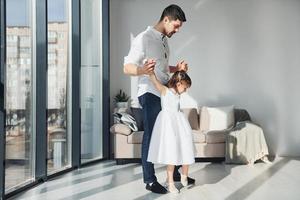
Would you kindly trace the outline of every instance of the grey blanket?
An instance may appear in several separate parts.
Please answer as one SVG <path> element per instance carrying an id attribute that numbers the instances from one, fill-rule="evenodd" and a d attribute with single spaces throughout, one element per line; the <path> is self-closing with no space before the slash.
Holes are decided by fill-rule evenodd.
<path id="1" fill-rule="evenodd" d="M 256 161 L 260 159 L 267 162 L 268 149 L 262 129 L 257 125 L 249 121 L 245 121 L 243 122 L 238 122 L 236 126 L 230 131 L 226 137 L 226 148 L 225 161 L 226 163 L 243 164 L 252 164 Z"/>

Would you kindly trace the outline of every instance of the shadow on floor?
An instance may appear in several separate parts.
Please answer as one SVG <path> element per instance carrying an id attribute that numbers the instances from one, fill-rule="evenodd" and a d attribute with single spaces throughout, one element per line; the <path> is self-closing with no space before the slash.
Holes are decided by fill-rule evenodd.
<path id="1" fill-rule="evenodd" d="M 288 158 L 284 158 L 277 162 L 276 162 L 269 168 L 254 178 L 242 187 L 224 199 L 227 200 L 246 199 L 252 193 L 260 187 L 269 179 L 274 175 L 281 169 L 291 161 L 293 159 Z"/>
<path id="2" fill-rule="evenodd" d="M 190 174 L 189 176 L 194 178 L 196 181 L 195 185 L 188 186 L 187 189 L 191 189 L 195 187 L 207 184 L 214 184 L 220 181 L 230 174 L 232 169 L 239 165 L 226 165 L 222 163 L 210 163 L 206 165 L 205 166 L 205 167 L 198 170 Z M 147 194 L 134 199 L 135 200 L 145 200 L 156 199 L 162 196 L 157 194 L 151 193 L 147 193 Z M 176 186 L 179 190 L 183 188 L 181 184 L 176 182 Z"/>
<path id="3" fill-rule="evenodd" d="M 85 191 L 80 193 L 68 196 L 61 199 L 62 200 L 75 200 L 85 198 L 110 189 L 117 187 L 142 178 L 143 174 L 141 173 L 135 174 L 134 170 L 134 166 L 139 166 L 137 165 L 130 165 L 130 166 L 122 168 L 113 172 L 111 171 L 108 173 L 113 175 L 112 179 L 109 184 L 99 187 L 88 190 Z M 165 170 L 164 166 L 154 169 L 158 173 Z"/>

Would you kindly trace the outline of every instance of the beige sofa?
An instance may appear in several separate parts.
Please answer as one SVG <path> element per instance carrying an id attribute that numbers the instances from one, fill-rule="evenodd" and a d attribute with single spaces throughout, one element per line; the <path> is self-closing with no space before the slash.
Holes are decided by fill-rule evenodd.
<path id="1" fill-rule="evenodd" d="M 192 128 L 193 133 L 193 137 L 196 150 L 196 158 L 215 158 L 211 160 L 224 160 L 225 154 L 225 135 L 234 127 L 237 122 L 242 121 L 250 120 L 250 117 L 247 111 L 242 109 L 234 109 L 234 116 L 235 120 L 234 125 L 230 128 L 224 130 L 216 131 L 208 131 L 206 125 L 209 119 L 209 118 L 205 111 L 201 108 L 198 110 L 194 108 L 189 109 L 183 109 L 182 111 L 188 119 Z M 114 124 L 110 129 L 113 138 L 114 144 L 114 157 L 119 165 L 125 163 L 139 160 L 141 157 L 141 146 L 143 134 L 143 131 L 138 131 L 134 132 L 127 126 L 123 124 Z M 131 114 L 130 109 L 127 109 L 126 112 Z"/>

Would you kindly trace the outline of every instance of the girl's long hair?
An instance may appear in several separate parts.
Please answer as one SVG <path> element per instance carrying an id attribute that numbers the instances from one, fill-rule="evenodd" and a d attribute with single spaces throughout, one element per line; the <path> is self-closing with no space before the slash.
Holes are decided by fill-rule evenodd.
<path id="1" fill-rule="evenodd" d="M 175 89 L 177 92 L 177 88 L 176 85 L 178 82 L 185 81 L 185 83 L 186 83 L 188 87 L 190 87 L 192 83 L 191 79 L 186 72 L 182 70 L 183 71 L 176 71 L 172 76 L 168 82 L 167 85 L 167 87 Z"/>

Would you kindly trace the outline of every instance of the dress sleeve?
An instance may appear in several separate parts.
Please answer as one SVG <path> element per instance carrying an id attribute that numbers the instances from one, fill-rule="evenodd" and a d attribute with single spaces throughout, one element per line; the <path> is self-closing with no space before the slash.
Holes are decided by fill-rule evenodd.
<path id="1" fill-rule="evenodd" d="M 163 93 L 160 95 L 165 96 L 166 96 L 170 91 L 168 87 L 164 86 L 165 88 L 165 93 L 163 95 Z"/>

